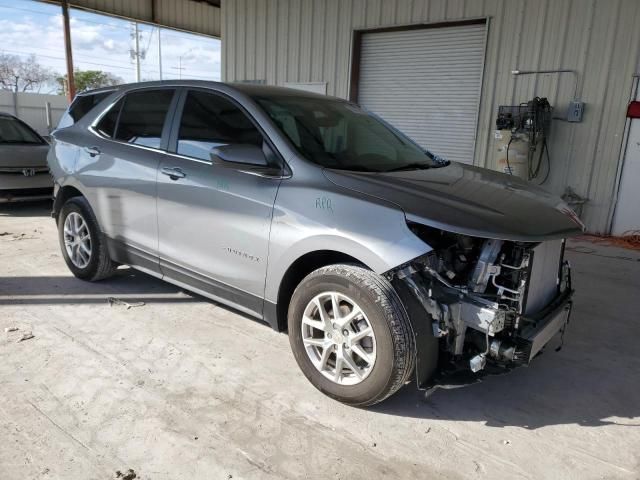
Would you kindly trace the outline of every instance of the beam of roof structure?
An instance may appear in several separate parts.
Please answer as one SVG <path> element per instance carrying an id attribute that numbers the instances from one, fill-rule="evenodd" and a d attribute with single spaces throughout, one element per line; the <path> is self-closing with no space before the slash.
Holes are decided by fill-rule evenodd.
<path id="1" fill-rule="evenodd" d="M 220 0 L 80 0 L 68 0 L 69 7 L 118 17 L 134 21 L 158 25 L 183 31 L 220 38 L 221 34 L 221 23 Z M 57 5 L 61 5 L 61 0 L 38 0 Z"/>

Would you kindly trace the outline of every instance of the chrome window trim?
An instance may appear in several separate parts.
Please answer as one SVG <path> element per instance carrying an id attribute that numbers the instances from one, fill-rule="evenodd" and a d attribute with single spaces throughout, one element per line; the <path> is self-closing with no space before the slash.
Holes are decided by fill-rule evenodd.
<path id="1" fill-rule="evenodd" d="M 258 176 L 263 178 L 276 179 L 281 179 L 290 178 L 292 175 L 281 175 L 277 176 L 265 174 L 258 171 L 254 171 L 246 169 L 240 168 L 235 168 L 229 167 L 228 169 L 251 175 Z M 204 164 L 209 165 L 213 167 L 214 165 L 213 161 L 208 161 L 167 151 L 163 152 L 168 156 L 174 157 L 195 162 Z M 218 167 L 221 168 L 226 168 L 224 167 Z"/>
<path id="2" fill-rule="evenodd" d="M 195 162 L 209 165 L 213 165 L 213 163 L 214 162 L 205 160 L 176 153 L 167 150 L 163 152 L 169 156 L 191 161 Z"/>
<path id="3" fill-rule="evenodd" d="M 95 129 L 93 125 L 88 128 L 88 130 L 97 137 L 102 139 L 108 141 L 118 144 L 137 148 L 157 153 L 167 153 L 165 150 L 157 148 L 149 147 L 132 143 L 125 142 L 107 137 L 101 134 Z"/>

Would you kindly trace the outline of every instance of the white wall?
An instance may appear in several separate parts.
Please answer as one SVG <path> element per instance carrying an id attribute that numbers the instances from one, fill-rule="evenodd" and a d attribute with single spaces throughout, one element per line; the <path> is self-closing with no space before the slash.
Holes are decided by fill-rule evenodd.
<path id="1" fill-rule="evenodd" d="M 61 95 L 52 95 L 20 92 L 16 96 L 13 92 L 6 90 L 0 90 L 0 111 L 9 113 L 15 115 L 33 128 L 42 135 L 46 135 L 50 132 L 47 127 L 46 114 L 45 106 L 48 101 L 51 105 L 52 128 L 55 127 L 68 105 L 66 97 Z M 15 105 L 15 100 L 17 96 L 17 111 Z"/>
<path id="2" fill-rule="evenodd" d="M 626 139 L 626 145 L 622 152 L 623 160 L 618 197 L 612 229 L 613 235 L 622 235 L 640 231 L 640 118 L 635 119 L 629 119 L 629 126 Z M 636 84 L 636 94 L 635 99 L 640 102 L 640 77 Z"/>

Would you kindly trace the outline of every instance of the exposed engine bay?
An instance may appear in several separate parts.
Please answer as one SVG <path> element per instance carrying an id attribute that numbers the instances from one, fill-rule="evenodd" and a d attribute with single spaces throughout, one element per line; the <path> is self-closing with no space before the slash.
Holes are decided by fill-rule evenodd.
<path id="1" fill-rule="evenodd" d="M 564 332 L 571 306 L 571 285 L 569 264 L 563 260 L 564 239 L 539 242 L 520 242 L 478 238 L 448 232 L 410 222 L 411 230 L 434 249 L 388 273 L 392 279 L 403 282 L 427 313 L 426 318 L 431 324 L 431 334 L 439 340 L 439 368 L 455 368 L 480 372 L 489 365 L 507 368 L 526 364 L 559 332 Z"/>

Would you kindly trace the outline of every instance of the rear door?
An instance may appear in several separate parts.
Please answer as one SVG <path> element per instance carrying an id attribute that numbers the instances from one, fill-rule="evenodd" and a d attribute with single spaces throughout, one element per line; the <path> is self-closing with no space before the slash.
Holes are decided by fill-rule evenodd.
<path id="1" fill-rule="evenodd" d="M 160 262 L 162 273 L 175 281 L 190 285 L 213 297 L 217 297 L 249 313 L 261 315 L 267 262 L 269 235 L 274 202 L 281 178 L 257 175 L 237 169 L 215 165 L 211 162 L 210 153 L 213 147 L 236 143 L 260 145 L 270 161 L 277 165 L 280 161 L 258 127 L 237 103 L 225 95 L 205 90 L 189 90 L 184 93 L 177 110 L 167 156 L 161 163 L 158 176 L 158 217 Z"/>
<path id="2" fill-rule="evenodd" d="M 163 158 L 169 127 L 169 114 L 176 89 L 164 88 L 138 90 L 128 93 L 110 108 L 92 127 L 92 134 L 87 135 L 79 154 L 77 175 L 86 190 L 91 204 L 105 233 L 109 237 L 112 253 L 118 260 L 159 273 L 158 258 L 158 233 L 156 215 L 156 177 L 158 166 Z"/>

